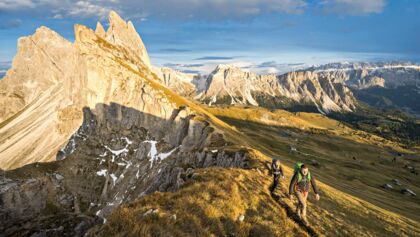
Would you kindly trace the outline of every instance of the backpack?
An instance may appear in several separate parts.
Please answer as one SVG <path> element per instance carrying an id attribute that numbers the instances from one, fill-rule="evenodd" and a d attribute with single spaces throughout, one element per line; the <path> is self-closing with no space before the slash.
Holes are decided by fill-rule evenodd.
<path id="1" fill-rule="evenodd" d="M 301 172 L 300 173 L 301 169 L 301 166 L 304 164 L 300 162 L 297 162 L 295 165 L 294 171 L 295 175 L 297 172 L 298 176 L 298 183 L 301 182 L 302 178 L 303 178 Z M 308 173 L 307 178 L 309 182 L 311 179 L 311 174 L 309 170 Z"/>

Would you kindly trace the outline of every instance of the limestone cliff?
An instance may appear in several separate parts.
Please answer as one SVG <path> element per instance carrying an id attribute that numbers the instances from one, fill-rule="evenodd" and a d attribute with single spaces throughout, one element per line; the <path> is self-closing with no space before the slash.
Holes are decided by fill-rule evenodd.
<path id="1" fill-rule="evenodd" d="M 308 104 L 314 106 L 322 113 L 328 113 L 334 111 L 352 111 L 355 107 L 357 103 L 349 89 L 341 83 L 337 83 L 327 78 L 321 77 L 314 73 L 310 72 L 293 72 L 281 76 L 271 75 L 260 75 L 250 72 L 246 72 L 236 67 L 228 65 L 220 65 L 212 72 L 207 81 L 207 87 L 205 93 L 199 99 L 211 105 L 216 104 L 247 104 L 257 106 L 266 106 L 269 101 L 274 101 L 270 107 L 276 107 L 280 108 L 284 106 L 288 103 L 301 104 Z"/>

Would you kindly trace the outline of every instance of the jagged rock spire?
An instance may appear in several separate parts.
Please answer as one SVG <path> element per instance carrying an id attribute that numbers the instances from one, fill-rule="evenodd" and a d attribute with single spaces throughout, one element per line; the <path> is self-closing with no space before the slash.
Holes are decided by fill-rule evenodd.
<path id="1" fill-rule="evenodd" d="M 106 33 L 101 23 L 99 22 L 97 22 L 95 33 L 97 35 L 102 38 L 105 38 L 106 37 Z"/>
<path id="2" fill-rule="evenodd" d="M 135 53 L 143 62 L 148 68 L 151 68 L 151 63 L 147 51 L 143 42 L 141 38 L 137 32 L 131 21 L 126 22 L 114 11 L 110 11 L 109 17 L 110 25 L 106 33 L 106 39 L 111 43 L 125 47 Z"/>

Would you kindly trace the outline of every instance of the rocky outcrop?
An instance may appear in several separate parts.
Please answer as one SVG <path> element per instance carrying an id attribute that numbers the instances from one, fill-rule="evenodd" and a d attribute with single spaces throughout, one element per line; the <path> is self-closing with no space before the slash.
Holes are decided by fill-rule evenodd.
<path id="1" fill-rule="evenodd" d="M 235 148 L 216 127 L 202 119 L 198 119 L 199 114 L 192 114 L 185 108 L 179 108 L 173 111 L 169 119 L 165 119 L 111 102 L 111 105 L 99 104 L 93 110 L 86 107 L 83 111 L 83 124 L 71 138 L 68 143 L 57 155 L 58 161 L 52 163 L 34 164 L 5 173 L 8 178 L 0 177 L 0 202 L 4 204 L 0 212 L 1 221 L 0 229 L 9 235 L 17 235 L 55 229 L 55 233 L 76 233 L 79 225 L 86 225 L 85 233 L 92 225 L 103 223 L 111 212 L 120 205 L 134 200 L 155 191 L 176 191 L 189 179 L 193 179 L 195 169 L 213 166 L 247 168 L 251 165 L 248 150 Z M 51 214 L 61 221 L 71 220 L 68 224 L 52 222 Z M 20 224 L 29 221 L 26 227 L 22 230 Z M 60 230 L 56 230 L 60 225 L 64 226 Z"/>
<path id="2" fill-rule="evenodd" d="M 156 79 L 149 69 L 150 64 L 145 48 L 131 23 L 126 23 L 114 12 L 110 13 L 110 27 L 105 35 L 102 25 L 98 24 L 96 31 L 80 25 L 75 25 L 75 43 L 70 43 L 53 31 L 45 27 L 39 28 L 33 36 L 26 37 L 19 39 L 18 53 L 14 59 L 12 67 L 0 84 L 1 121 L 0 132 L 0 167 L 4 169 L 14 168 L 37 161 L 51 161 L 55 159 L 56 152 L 61 149 L 69 138 L 82 123 L 82 108 L 86 106 L 93 108 L 99 103 L 107 103 L 114 102 L 134 107 L 163 118 L 169 118 L 174 105 L 159 93 L 152 89 L 146 79 L 152 80 Z"/>
<path id="3" fill-rule="evenodd" d="M 281 76 L 271 75 L 259 75 L 249 72 L 245 72 L 236 67 L 228 65 L 219 65 L 208 78 L 206 91 L 199 99 L 210 105 L 217 104 L 247 104 L 256 106 L 260 106 L 282 108 L 286 107 L 290 104 L 306 104 L 314 106 L 322 113 L 327 113 L 335 111 L 351 111 L 355 109 L 357 103 L 349 89 L 341 83 L 336 83 L 328 78 L 320 77 L 316 74 L 311 72 L 293 72 Z M 274 102 L 269 104 L 270 100 Z"/>

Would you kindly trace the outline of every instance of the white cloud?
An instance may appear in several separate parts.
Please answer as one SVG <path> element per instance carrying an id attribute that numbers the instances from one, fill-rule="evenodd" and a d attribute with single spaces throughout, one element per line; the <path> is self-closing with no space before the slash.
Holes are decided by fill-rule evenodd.
<path id="1" fill-rule="evenodd" d="M 19 11 L 26 12 L 30 11 L 32 14 L 44 16 L 55 19 L 60 19 L 68 17 L 97 18 L 103 19 L 107 17 L 110 10 L 114 9 L 118 10 L 118 6 L 120 5 L 119 0 L 80 0 L 76 1 L 70 0 L 0 0 L 0 11 Z"/>
<path id="2" fill-rule="evenodd" d="M 129 0 L 124 2 L 124 6 L 131 6 L 130 8 L 135 9 L 139 12 L 143 12 L 149 15 L 164 18 L 181 18 L 188 19 L 192 18 L 205 19 L 230 19 L 251 17 L 266 13 L 302 13 L 307 5 L 305 0 L 156 0 L 152 1 L 148 0 L 141 0 L 137 1 Z"/>
<path id="3" fill-rule="evenodd" d="M 32 8 L 36 5 L 35 4 L 32 0 L 0 0 L 0 10 L 18 10 L 22 8 Z"/>
<path id="4" fill-rule="evenodd" d="M 79 1 L 69 7 L 71 8 L 67 10 L 67 15 L 75 17 L 75 16 L 80 17 L 88 18 L 93 17 L 98 17 L 101 19 L 105 19 L 108 15 L 111 9 L 110 7 L 102 6 L 93 3 L 89 1 Z"/>
<path id="5" fill-rule="evenodd" d="M 320 4 L 324 11 L 325 12 L 330 14 L 347 15 L 367 15 L 373 13 L 381 13 L 386 5 L 386 0 L 323 0 Z"/>
<path id="6" fill-rule="evenodd" d="M 0 0 L 0 10 L 10 11 L 11 10 L 22 11 L 33 10 L 43 14 L 48 13 L 50 18 L 57 18 L 69 16 L 72 17 L 98 17 L 102 18 L 107 15 L 110 9 L 117 10 L 132 18 L 140 18 L 144 19 L 149 16 L 160 18 L 173 19 L 206 19 L 219 20 L 234 19 L 252 17 L 262 14 L 269 13 L 287 13 L 292 14 L 303 13 L 306 7 L 306 0 L 152 0 L 83 0 L 74 1 L 70 0 L 64 0 L 60 1 L 56 0 Z"/>
<path id="7" fill-rule="evenodd" d="M 136 19 L 145 19 L 152 17 L 171 20 L 175 19 L 188 20 L 192 19 L 211 20 L 230 20 L 251 18 L 256 16 L 270 13 L 277 14 L 299 14 L 304 12 L 309 6 L 320 7 L 326 14 L 351 15 L 365 15 L 382 12 L 386 4 L 386 0 L 324 0 L 320 1 L 316 4 L 307 4 L 308 0 L 123 0 L 17 0 L 0 0 L 0 11 L 27 11 L 51 18 L 82 17 L 85 18 L 105 18 L 111 9 L 116 10 L 121 13 L 123 12 L 125 18 Z"/>

